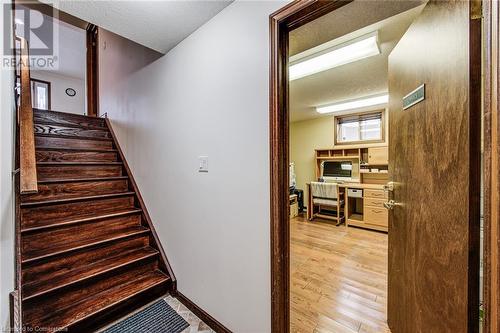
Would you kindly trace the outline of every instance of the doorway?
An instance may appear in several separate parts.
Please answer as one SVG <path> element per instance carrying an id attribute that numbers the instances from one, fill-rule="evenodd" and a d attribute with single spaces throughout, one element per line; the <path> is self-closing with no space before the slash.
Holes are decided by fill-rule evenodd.
<path id="1" fill-rule="evenodd" d="M 81 115 L 98 116 L 98 41 L 98 27 L 48 5 L 35 1 L 17 1 L 14 3 L 15 9 L 15 25 L 16 35 L 28 39 L 28 45 L 30 49 L 32 97 L 32 105 L 34 109 L 56 111 Z M 49 44 L 53 54 L 38 56 L 39 48 Z M 17 75 L 17 85 L 19 88 L 19 75 Z M 40 25 L 35 30 L 30 27 Z"/>
<path id="2" fill-rule="evenodd" d="M 408 30 L 401 45 L 408 44 L 407 40 L 425 36 L 428 45 L 435 45 L 427 28 L 429 24 L 441 24 L 448 29 L 459 21 L 460 25 L 454 28 L 464 29 L 466 39 L 455 45 L 466 43 L 468 49 L 451 49 L 450 54 L 460 59 L 455 65 L 466 66 L 443 74 L 450 78 L 456 73 L 462 73 L 454 90 L 464 89 L 466 100 L 459 100 L 446 94 L 446 89 L 437 88 L 439 80 L 432 76 L 413 76 L 405 70 L 412 68 L 412 64 L 400 65 L 411 58 L 408 45 L 398 48 L 389 67 L 389 95 L 388 146 L 389 158 L 387 179 L 379 184 L 386 185 L 384 194 L 388 218 L 388 263 L 389 297 L 388 321 L 393 333 L 429 330 L 425 323 L 437 314 L 446 316 L 439 322 L 433 321 L 430 329 L 475 332 L 479 330 L 479 210 L 480 142 L 471 136 L 480 133 L 481 107 L 480 91 L 481 36 L 474 18 L 468 4 L 459 8 L 456 4 L 440 2 L 428 2 L 416 26 Z M 296 164 L 290 157 L 291 146 L 290 123 L 293 88 L 289 82 L 293 74 L 291 68 L 297 61 L 291 57 L 290 36 L 301 27 L 315 20 L 347 8 L 354 3 L 294 3 L 271 15 L 271 218 L 273 331 L 286 332 L 290 330 L 290 292 L 294 288 L 293 273 L 293 254 L 289 237 L 298 227 L 289 222 L 289 214 L 293 212 L 290 188 Z M 328 177 L 338 178 L 346 175 L 324 173 L 325 165 L 323 160 L 334 161 L 345 163 L 352 158 L 365 162 L 362 147 L 345 146 L 340 149 L 337 141 L 330 146 L 315 150 L 316 170 L 311 180 L 323 180 Z M 415 196 L 424 186 L 416 187 L 414 173 L 403 177 L 403 170 L 424 170 L 416 166 L 423 161 L 448 171 L 424 176 L 435 185 L 428 199 L 440 192 L 443 204 L 441 213 L 434 204 L 436 200 L 427 202 Z M 409 139 L 426 138 L 426 134 L 443 147 L 460 147 L 465 156 L 464 162 L 454 172 L 452 164 L 440 163 L 435 156 L 440 147 Z M 337 187 L 337 199 L 340 213 L 332 210 L 341 226 L 321 225 L 324 237 L 327 228 L 346 228 L 344 223 L 349 224 L 349 200 L 356 201 L 355 194 L 348 196 L 349 185 Z M 456 125 L 444 118 L 435 118 L 434 125 L 427 119 L 432 119 L 433 111 L 425 105 L 432 103 L 439 111 L 439 116 L 446 115 L 447 108 L 441 105 L 448 103 L 460 103 L 465 120 Z M 299 227 L 308 226 L 311 216 L 322 218 L 320 210 L 329 203 L 321 202 L 315 204 L 306 188 L 304 196 L 312 209 Z M 447 219 L 452 222 L 467 221 L 459 227 L 445 229 L 439 222 L 433 223 L 429 212 L 440 214 L 446 212 L 439 220 Z M 416 222 L 415 199 L 426 217 L 421 229 L 414 230 L 416 223 L 404 226 L 401 221 Z M 341 124 L 353 119 L 332 120 L 332 140 L 342 139 L 337 133 L 342 130 Z M 407 294 L 400 283 L 400 279 L 423 291 L 420 295 Z M 336 109 L 343 103 L 353 102 L 356 98 L 328 102 L 317 107 Z M 455 15 L 445 16 L 449 25 L 433 20 L 433 16 L 442 10 Z M 425 73 L 425 66 L 433 66 L 424 61 L 412 59 L 414 67 Z M 402 165 L 398 157 L 411 152 L 411 165 Z M 446 301 L 440 303 L 432 298 L 440 294 L 444 300 L 459 297 L 464 302 Z M 404 303 L 423 305 L 420 309 L 404 309 Z M 421 246 L 430 249 L 428 253 L 419 252 L 415 239 L 419 239 Z M 439 131 L 433 132 L 433 126 L 445 119 Z M 351 163 L 346 169 L 364 169 Z M 461 199 L 463 206 L 449 211 Z M 402 184 L 412 184 L 413 190 L 409 192 Z M 408 313 L 420 313 L 422 317 L 408 317 Z M 456 155 L 447 155 L 447 161 L 454 161 Z M 373 165 L 376 173 L 383 169 L 378 165 Z M 358 133 L 362 119 L 357 115 Z M 428 155 L 426 160 L 420 155 L 424 150 Z M 427 88 L 425 97 L 420 100 L 423 90 Z M 438 279 L 446 275 L 446 283 Z M 351 327 L 352 331 L 360 331 L 359 327 Z M 382 94 L 375 94 L 365 97 L 377 97 Z M 450 129 L 442 129 L 447 124 L 451 125 Z M 412 82 L 406 86 L 400 82 Z M 438 139 L 438 133 L 446 135 Z M 348 178 L 357 178 L 351 173 Z M 435 96 L 451 97 L 440 99 Z M 402 118 L 407 120 L 403 127 Z M 433 229 L 434 234 L 426 232 Z M 427 290 L 421 288 L 425 283 Z M 313 57 L 310 53 L 306 59 Z"/>

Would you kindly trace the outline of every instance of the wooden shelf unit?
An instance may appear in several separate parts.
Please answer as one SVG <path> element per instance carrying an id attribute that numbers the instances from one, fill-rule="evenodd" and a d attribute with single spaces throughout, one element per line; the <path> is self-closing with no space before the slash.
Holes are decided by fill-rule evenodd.
<path id="1" fill-rule="evenodd" d="M 337 159 L 342 160 L 349 159 L 353 159 L 357 160 L 359 165 L 361 157 L 361 148 L 354 149 L 315 149 L 316 165 L 316 179 L 320 178 L 321 172 L 321 163 L 326 160 L 335 160 Z"/>
<path id="2" fill-rule="evenodd" d="M 371 147 L 340 149 L 315 149 L 316 171 L 316 179 L 320 178 L 321 174 L 321 163 L 327 160 L 349 160 L 353 161 L 353 181 L 350 183 L 341 183 L 340 187 L 345 189 L 345 214 L 346 226 L 354 226 L 369 229 L 388 232 L 388 213 L 382 204 L 388 199 L 382 188 L 382 185 L 387 183 L 389 178 L 388 169 L 388 146 L 380 146 L 378 147 Z M 363 189 L 363 198 L 349 198 L 347 194 L 347 188 L 359 188 Z M 317 213 L 316 216 L 321 217 Z"/>
<path id="3" fill-rule="evenodd" d="M 359 183 L 378 184 L 385 184 L 388 180 L 388 150 L 387 146 L 383 146 L 379 147 L 353 148 L 344 149 L 342 148 L 328 149 L 315 149 L 316 167 L 316 180 L 321 176 L 321 163 L 326 160 L 354 160 L 359 167 L 359 170 L 354 170 L 353 174 L 359 177 Z M 362 171 L 367 169 L 377 169 L 380 171 Z M 379 170 L 385 170 L 382 172 Z"/>

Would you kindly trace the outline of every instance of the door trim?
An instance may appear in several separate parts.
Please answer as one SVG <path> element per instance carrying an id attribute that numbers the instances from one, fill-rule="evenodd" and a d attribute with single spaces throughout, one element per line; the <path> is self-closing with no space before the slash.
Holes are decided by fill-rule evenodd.
<path id="1" fill-rule="evenodd" d="M 86 80 L 87 90 L 87 116 L 99 117 L 99 68 L 98 63 L 99 53 L 98 49 L 99 41 L 99 30 L 98 26 L 89 23 L 86 29 L 86 70 L 87 76 Z"/>
<path id="2" fill-rule="evenodd" d="M 289 4 L 270 15 L 269 21 L 270 35 L 270 108 L 269 112 L 270 130 L 270 212 L 271 264 L 271 331 L 277 333 L 288 333 L 290 321 L 289 310 L 289 217 L 288 172 L 289 154 L 288 150 L 289 142 L 288 130 L 289 126 L 288 93 L 288 74 L 287 70 L 288 62 L 288 32 L 336 9 L 351 1 L 340 1 L 298 0 Z"/>
<path id="3" fill-rule="evenodd" d="M 271 268 L 271 332 L 288 333 L 290 321 L 289 302 L 290 281 L 289 262 L 290 246 L 288 181 L 289 146 L 288 71 L 288 35 L 290 31 L 301 26 L 350 2 L 346 1 L 296 0 L 270 15 L 269 23 L 270 31 L 270 107 L 269 111 L 270 135 L 270 214 Z M 500 95 L 497 90 L 491 101 L 487 100 L 488 94 L 485 89 L 484 99 L 485 107 L 495 111 L 491 116 L 495 121 L 493 125 L 497 127 L 494 132 L 491 122 L 485 121 L 483 131 L 485 138 L 490 138 L 490 129 L 492 146 L 488 149 L 495 149 L 495 158 L 490 161 L 495 168 L 486 167 L 484 176 L 485 188 L 485 240 L 490 232 L 496 231 L 485 244 L 485 251 L 490 259 L 485 264 L 484 276 L 485 280 L 485 295 L 491 296 L 491 306 L 485 308 L 485 323 L 486 327 L 493 322 L 499 327 L 498 317 L 500 296 L 498 285 L 500 273 L 500 253 L 498 245 L 500 238 L 500 216 L 499 212 L 500 200 L 498 193 L 500 189 L 500 181 L 492 170 L 497 171 L 500 160 L 498 156 L 500 141 L 498 134 L 500 128 L 497 116 L 497 107 L 500 102 Z M 469 332 L 476 332 L 479 297 L 477 275 L 472 272 L 469 276 Z M 481 36 L 477 40 L 477 33 L 482 33 L 479 20 L 479 24 L 471 24 L 470 31 L 476 38 L 471 38 L 471 54 L 475 55 L 470 68 L 481 68 L 481 56 L 477 60 L 478 42 L 481 55 Z M 469 253 L 469 257 L 472 261 L 470 269 L 475 269 L 479 252 L 479 237 L 478 228 L 470 223 L 470 232 L 469 245 L 476 249 Z M 498 38 L 498 25 L 492 23 L 497 29 L 491 29 L 491 11 L 485 10 L 483 14 L 486 23 L 490 24 L 489 29 L 495 32 L 486 33 L 487 40 L 486 47 L 489 51 L 491 42 L 491 34 L 495 35 L 497 42 L 491 50 L 495 57 L 499 57 Z M 495 78 L 498 83 L 499 76 L 497 63 L 493 61 L 492 68 L 485 68 L 486 74 L 490 72 L 496 74 Z M 477 82 L 477 71 L 470 71 L 470 82 Z M 472 161 L 470 173 L 479 171 L 476 161 Z M 490 279 L 492 261 L 495 270 L 494 279 Z M 494 217 L 495 229 L 490 231 L 490 223 Z M 478 105 L 472 103 L 470 107 L 477 113 Z M 485 144 L 485 167 L 487 163 L 487 149 Z M 481 118 L 479 105 L 479 114 L 474 114 L 476 120 Z M 474 91 L 474 96 L 481 96 L 481 91 Z M 498 2 L 495 7 L 498 20 Z M 486 185 L 491 177 L 491 186 Z M 492 89 L 498 89 L 498 85 L 493 85 Z M 492 2 L 486 2 L 490 7 Z M 495 242 L 495 246 L 488 245 Z M 479 184 L 473 184 L 474 188 Z"/>
<path id="4" fill-rule="evenodd" d="M 478 2 L 480 9 L 481 1 L 474 0 L 469 2 L 469 201 L 468 246 L 469 250 L 468 257 L 468 275 L 467 280 L 468 286 L 468 318 L 467 322 L 468 328 L 468 332 L 473 333 L 479 332 L 480 282 L 480 254 L 481 248 L 480 244 L 481 222 L 481 142 L 481 128 L 482 106 L 482 93 L 481 89 L 482 83 L 482 20 L 480 15 L 476 17 L 473 13 L 476 11 Z"/>
<path id="5" fill-rule="evenodd" d="M 500 243 L 500 179 L 498 173 L 498 168 L 500 164 L 500 127 L 498 107 L 500 103 L 500 75 L 499 71 L 500 57 L 500 38 L 499 27 L 500 3 L 496 1 L 483 1 L 484 57 L 484 92 L 483 96 L 484 120 L 483 124 L 484 146 L 483 160 L 484 166 L 484 217 L 483 221 L 484 227 L 484 263 L 483 267 L 484 281 L 483 301 L 484 313 L 484 332 L 498 332 L 500 328 Z"/>

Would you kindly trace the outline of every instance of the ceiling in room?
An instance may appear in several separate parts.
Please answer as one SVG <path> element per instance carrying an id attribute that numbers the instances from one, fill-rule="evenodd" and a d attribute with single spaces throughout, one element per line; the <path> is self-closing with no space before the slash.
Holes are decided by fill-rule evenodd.
<path id="1" fill-rule="evenodd" d="M 387 92 L 387 80 L 388 56 L 399 40 L 422 9 L 422 1 L 388 1 L 378 2 L 361 0 L 353 2 L 295 30 L 290 33 L 290 55 L 295 55 L 316 46 L 348 34 L 352 34 L 354 38 L 378 29 L 381 54 L 298 79 L 290 82 L 290 118 L 291 122 L 327 116 L 317 113 L 314 107 L 352 99 Z"/>
<path id="2" fill-rule="evenodd" d="M 180 42 L 230 4 L 233 0 L 199 1 L 125 1 L 93 0 L 82 1 L 42 0 L 42 2 L 53 3 L 54 7 L 143 45 L 162 53 L 166 53 Z"/>

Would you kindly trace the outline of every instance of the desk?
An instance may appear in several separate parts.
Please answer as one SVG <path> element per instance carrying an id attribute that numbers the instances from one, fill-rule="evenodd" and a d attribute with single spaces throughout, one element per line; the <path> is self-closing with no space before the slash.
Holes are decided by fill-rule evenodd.
<path id="1" fill-rule="evenodd" d="M 387 232 L 388 230 L 388 212 L 382 204 L 387 201 L 387 193 L 384 192 L 383 185 L 375 184 L 351 183 L 341 183 L 338 190 L 343 194 L 345 202 L 344 214 L 347 227 L 352 226 Z M 308 188 L 308 219 L 312 218 L 313 213 L 309 211 L 312 206 L 312 198 L 310 188 L 310 184 L 307 184 Z M 349 197 L 349 189 L 360 189 L 364 192 L 361 197 Z"/>
<path id="2" fill-rule="evenodd" d="M 388 231 L 388 211 L 382 204 L 387 201 L 387 194 L 383 189 L 383 185 L 374 184 L 346 183 L 338 185 L 346 188 L 346 226 L 354 226 L 386 232 Z M 361 198 L 355 197 L 349 197 L 349 189 L 362 189 L 363 193 Z"/>

